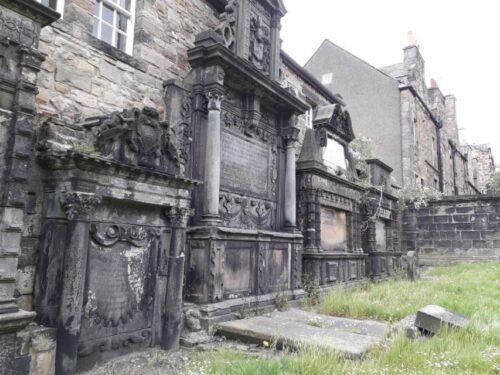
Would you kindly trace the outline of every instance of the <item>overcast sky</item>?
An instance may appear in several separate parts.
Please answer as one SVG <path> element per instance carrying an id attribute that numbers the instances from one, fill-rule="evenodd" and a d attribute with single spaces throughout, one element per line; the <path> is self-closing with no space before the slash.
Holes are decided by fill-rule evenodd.
<path id="1" fill-rule="evenodd" d="M 444 95 L 453 94 L 457 97 L 458 126 L 461 130 L 461 139 L 469 143 L 491 143 L 496 164 L 500 166 L 500 96 L 497 92 L 500 88 L 500 0 L 477 0 L 473 1 L 445 0 L 284 0 L 288 11 L 282 22 L 283 49 L 303 65 L 319 46 L 324 39 L 328 39 L 376 67 L 380 67 L 403 61 L 403 49 L 407 44 L 407 31 L 412 31 L 425 61 L 427 84 L 434 77 Z"/>

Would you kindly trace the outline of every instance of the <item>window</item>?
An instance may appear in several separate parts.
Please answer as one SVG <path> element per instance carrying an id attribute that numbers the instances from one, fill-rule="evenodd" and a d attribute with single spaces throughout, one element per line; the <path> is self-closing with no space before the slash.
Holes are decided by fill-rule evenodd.
<path id="1" fill-rule="evenodd" d="M 327 74 L 323 74 L 322 77 L 321 81 L 323 85 L 331 84 L 333 81 L 333 73 L 325 73 Z"/>
<path id="2" fill-rule="evenodd" d="M 96 0 L 94 14 L 93 35 L 99 39 L 129 54 L 132 54 L 133 44 L 134 22 L 135 0 Z"/>
<path id="3" fill-rule="evenodd" d="M 413 144 L 416 145 L 417 145 L 417 134 L 416 136 L 417 130 L 417 118 L 414 118 L 413 121 Z"/>
<path id="4" fill-rule="evenodd" d="M 313 127 L 313 108 L 310 108 L 305 114 L 306 123 L 306 127 L 311 128 Z"/>
<path id="5" fill-rule="evenodd" d="M 432 165 L 435 167 L 437 167 L 437 151 L 436 138 L 434 137 L 432 137 L 431 144 L 431 150 L 432 156 L 431 154 Z"/>
<path id="6" fill-rule="evenodd" d="M 62 17 L 64 8 L 64 0 L 36 0 L 37 2 L 42 4 L 56 11 L 61 14 L 61 18 Z"/>

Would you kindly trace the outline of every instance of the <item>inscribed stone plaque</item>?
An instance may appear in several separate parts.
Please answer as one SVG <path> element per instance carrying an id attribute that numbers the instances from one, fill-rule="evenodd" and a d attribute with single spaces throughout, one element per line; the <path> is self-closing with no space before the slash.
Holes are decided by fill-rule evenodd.
<path id="1" fill-rule="evenodd" d="M 381 220 L 377 220 L 376 223 L 376 250 L 379 251 L 385 251 L 386 249 L 386 227 L 385 222 Z"/>
<path id="2" fill-rule="evenodd" d="M 235 241 L 229 241 L 226 246 L 225 253 L 225 261 L 223 275 L 224 294 L 226 294 L 228 298 L 235 298 L 247 295 L 252 291 L 253 278 L 251 272 L 253 265 L 254 248 L 253 248 L 252 244 L 244 243 L 239 243 Z"/>
<path id="3" fill-rule="evenodd" d="M 228 188 L 253 193 L 267 197 L 268 191 L 269 149 L 264 145 L 252 140 L 243 139 L 228 132 L 223 131 L 221 142 L 221 156 L 222 160 L 221 177 L 221 185 Z"/>
<path id="4" fill-rule="evenodd" d="M 326 207 L 321 207 L 321 245 L 323 250 L 328 251 L 346 251 L 347 235 L 347 227 L 346 212 Z"/>

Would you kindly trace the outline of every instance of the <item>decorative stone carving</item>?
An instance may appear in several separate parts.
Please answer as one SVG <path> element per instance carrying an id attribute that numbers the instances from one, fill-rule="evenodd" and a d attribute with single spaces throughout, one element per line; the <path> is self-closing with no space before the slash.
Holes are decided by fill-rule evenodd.
<path id="1" fill-rule="evenodd" d="M 274 204 L 271 202 L 239 196 L 228 193 L 222 193 L 220 196 L 219 212 L 225 225 L 230 226 L 248 228 L 271 228 L 273 224 L 273 218 Z"/>
<path id="2" fill-rule="evenodd" d="M 37 32 L 36 27 L 34 22 L 26 19 L 24 20 L 17 16 L 9 15 L 6 10 L 0 9 L 0 34 L 3 38 L 8 39 L 14 42 L 30 47 L 34 46 L 37 40 Z"/>
<path id="3" fill-rule="evenodd" d="M 187 225 L 190 216 L 194 216 L 194 210 L 190 208 L 184 207 L 170 207 L 166 209 L 165 215 L 169 218 L 170 222 L 174 228 L 185 228 Z"/>
<path id="4" fill-rule="evenodd" d="M 86 216 L 92 212 L 95 208 L 95 206 L 99 205 L 102 201 L 101 197 L 94 194 L 89 193 L 75 192 L 70 192 L 64 194 L 61 198 L 61 204 L 65 211 L 67 217 L 71 220 L 77 218 L 80 216 Z"/>
<path id="5" fill-rule="evenodd" d="M 98 244 L 105 247 L 111 247 L 119 241 L 124 241 L 136 247 L 141 247 L 146 246 L 152 237 L 157 237 L 161 234 L 158 229 L 139 226 L 119 225 L 112 224 L 107 226 L 95 224 L 90 224 L 90 232 L 92 240 Z"/>
<path id="6" fill-rule="evenodd" d="M 282 138 L 285 145 L 295 146 L 296 142 L 298 142 L 298 138 L 300 131 L 300 129 L 296 127 L 288 127 L 283 129 L 282 130 Z"/>
<path id="7" fill-rule="evenodd" d="M 321 107 L 316 110 L 313 125 L 317 132 L 320 128 L 329 131 L 338 136 L 346 143 L 350 143 L 355 137 L 352 126 L 351 118 L 349 112 L 343 108 L 340 104 L 333 104 Z M 326 145 L 326 133 L 324 131 L 317 136 L 321 146 Z"/>
<path id="8" fill-rule="evenodd" d="M 207 101 L 208 99 L 207 110 L 210 111 L 220 111 L 221 109 L 221 104 L 224 97 L 222 94 L 216 91 L 211 91 L 206 95 Z"/>
<path id="9" fill-rule="evenodd" d="M 250 51 L 249 60 L 260 70 L 266 73 L 269 73 L 270 63 L 270 29 L 266 26 L 264 24 L 260 16 L 254 16 L 250 18 Z"/>
<path id="10" fill-rule="evenodd" d="M 236 14 L 238 2 L 237 0 L 230 0 L 225 7 L 225 11 L 219 16 L 220 24 L 216 27 L 215 31 L 223 37 L 225 46 L 234 52 L 236 33 Z"/>
<path id="11" fill-rule="evenodd" d="M 146 107 L 141 110 L 137 108 L 113 113 L 109 116 L 94 119 L 85 123 L 84 126 L 91 127 L 97 126 L 96 143 L 96 148 L 105 156 L 113 158 L 121 163 L 153 169 L 175 175 L 179 173 L 182 151 L 180 145 L 186 142 L 186 135 L 181 130 L 181 141 L 177 140 L 175 135 L 167 122 L 160 121 L 158 112 L 154 108 Z M 188 109 L 184 106 L 183 110 Z"/>

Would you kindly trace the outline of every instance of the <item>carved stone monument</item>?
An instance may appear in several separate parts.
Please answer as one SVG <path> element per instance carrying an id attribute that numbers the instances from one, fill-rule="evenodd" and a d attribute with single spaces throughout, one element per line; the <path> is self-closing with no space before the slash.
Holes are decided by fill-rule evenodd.
<path id="1" fill-rule="evenodd" d="M 16 333 L 23 329 L 36 315 L 18 308 L 14 295 L 18 258 L 21 252 L 21 240 L 25 205 L 27 198 L 27 189 L 31 166 L 32 147 L 34 134 L 33 119 L 36 112 L 35 101 L 37 76 L 44 57 L 38 50 L 38 46 L 40 29 L 60 17 L 57 13 L 33 1 L 21 0 L 0 0 L 0 191 L 0 373 L 5 374 L 28 374 L 30 358 L 16 349 Z"/>
<path id="2" fill-rule="evenodd" d="M 363 235 L 363 249 L 369 256 L 367 260 L 367 275 L 376 280 L 393 276 L 402 270 L 402 254 L 400 240 L 400 235 L 401 231 L 397 198 L 393 195 L 390 182 L 392 169 L 380 160 L 376 159 L 366 160 L 369 168 L 371 187 L 365 199 L 365 203 L 363 207 L 363 220 L 365 224 Z"/>
<path id="3" fill-rule="evenodd" d="M 188 231 L 188 250 L 185 293 L 186 300 L 205 305 L 200 309 L 203 328 L 209 328 L 214 322 L 234 318 L 236 312 L 246 308 L 272 308 L 277 293 L 282 293 L 292 300 L 300 294 L 302 235 L 296 231 L 295 174 L 295 156 L 299 130 L 296 126 L 296 115 L 306 111 L 307 105 L 279 84 L 280 48 L 279 30 L 281 18 L 285 11 L 281 1 L 250 0 L 246 1 L 229 1 L 216 29 L 197 35 L 194 48 L 187 52 L 192 70 L 182 83 L 167 82 L 166 101 L 180 103 L 189 98 L 185 106 L 192 109 L 191 133 L 193 140 L 189 169 L 192 177 L 203 181 L 203 186 L 197 189 L 194 196 L 195 210 L 193 225 Z"/>
<path id="4" fill-rule="evenodd" d="M 353 161 L 347 147 L 354 137 L 349 113 L 339 104 L 333 104 L 315 109 L 313 127 L 306 130 L 304 142 L 297 165 L 298 212 L 299 226 L 304 235 L 304 251 L 303 260 L 304 274 L 309 276 L 313 282 L 323 288 L 334 286 L 339 283 L 355 283 L 365 278 L 365 260 L 367 256 L 362 249 L 362 197 L 365 189 L 355 182 Z"/>
<path id="5" fill-rule="evenodd" d="M 186 144 L 176 124 L 161 120 L 156 110 L 147 107 L 141 110 L 135 108 L 88 120 L 80 124 L 62 126 L 53 120 L 43 125 L 38 146 L 38 159 L 45 169 L 42 188 L 45 196 L 42 237 L 39 253 L 35 305 L 40 323 L 57 328 L 56 373 L 61 374 L 72 374 L 75 370 L 88 368 L 98 361 L 142 347 L 160 345 L 166 350 L 178 347 L 182 320 L 182 295 L 185 252 L 185 233 L 190 212 L 190 191 L 197 183 L 183 176 L 183 160 Z"/>

